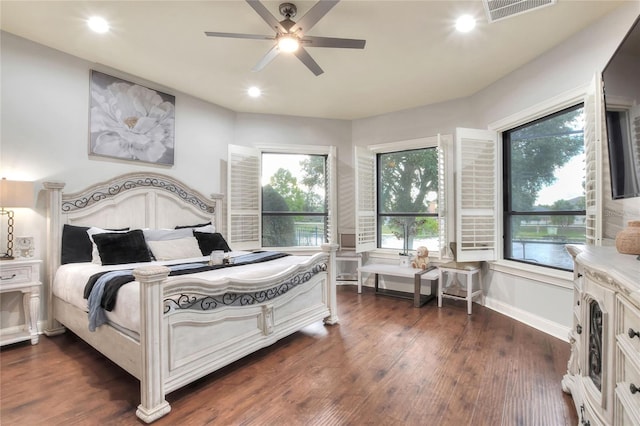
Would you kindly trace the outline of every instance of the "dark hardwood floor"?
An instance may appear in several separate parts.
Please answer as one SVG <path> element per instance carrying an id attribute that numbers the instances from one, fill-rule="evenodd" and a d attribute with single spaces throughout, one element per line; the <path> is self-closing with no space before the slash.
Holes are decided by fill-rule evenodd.
<path id="1" fill-rule="evenodd" d="M 173 410 L 154 425 L 510 425 L 576 425 L 578 421 L 571 397 L 562 392 L 560 381 L 565 371 L 570 350 L 568 344 L 474 303 L 472 316 L 467 316 L 464 302 L 445 300 L 442 309 L 433 301 L 420 308 L 414 308 L 411 301 L 366 293 L 358 295 L 353 285 L 338 288 L 339 326 L 325 326 L 319 323 L 166 396 Z M 139 382 L 69 332 L 53 338 L 41 337 L 39 345 L 31 346 L 28 342 L 3 347 L 0 352 L 0 425 L 143 425 L 134 414 L 139 401 Z"/>

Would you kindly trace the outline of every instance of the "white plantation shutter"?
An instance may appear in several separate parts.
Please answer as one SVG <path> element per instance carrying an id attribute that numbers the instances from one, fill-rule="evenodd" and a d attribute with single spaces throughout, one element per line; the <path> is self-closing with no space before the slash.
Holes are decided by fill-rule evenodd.
<path id="1" fill-rule="evenodd" d="M 337 238 L 337 175 L 337 167 L 336 146 L 331 146 L 327 155 L 326 166 L 327 206 L 328 210 L 327 221 L 327 236 L 328 242 L 334 243 L 338 243 Z"/>
<path id="2" fill-rule="evenodd" d="M 498 200 L 498 154 L 497 135 L 495 131 L 459 128 L 456 131 L 456 232 L 457 250 L 456 259 L 461 262 L 468 261 L 497 260 L 498 238 L 497 234 Z"/>
<path id="3" fill-rule="evenodd" d="M 356 211 L 356 252 L 362 252 L 376 249 L 377 244 L 376 237 L 377 233 L 376 216 L 376 161 L 375 156 L 371 151 L 366 148 L 356 146 L 354 154 L 355 161 Z"/>
<path id="4" fill-rule="evenodd" d="M 585 162 L 585 195 L 586 217 L 586 245 L 600 245 L 602 237 L 602 224 L 600 212 L 602 203 L 602 144 L 607 140 L 603 132 L 605 128 L 603 124 L 604 116 L 602 86 L 601 76 L 597 73 L 588 88 L 584 101 L 584 128 Z"/>
<path id="5" fill-rule="evenodd" d="M 441 259 L 446 256 L 448 243 L 447 232 L 447 214 L 448 210 L 447 205 L 448 201 L 447 192 L 448 181 L 447 176 L 447 152 L 445 144 L 450 138 L 438 135 L 438 213 L 438 259 Z"/>
<path id="6" fill-rule="evenodd" d="M 637 194 L 640 190 L 639 184 L 640 180 L 640 105 L 636 105 L 629 108 L 628 112 L 629 128 L 629 137 L 631 141 L 629 145 L 624 148 L 622 161 L 625 161 L 625 169 L 629 172 L 625 174 L 625 191 L 629 190 Z"/>
<path id="7" fill-rule="evenodd" d="M 260 176 L 261 170 L 260 161 L 261 155 L 259 150 L 245 146 L 228 145 L 228 216 L 227 239 L 230 246 L 233 250 L 249 250 L 261 247 L 261 185 Z"/>

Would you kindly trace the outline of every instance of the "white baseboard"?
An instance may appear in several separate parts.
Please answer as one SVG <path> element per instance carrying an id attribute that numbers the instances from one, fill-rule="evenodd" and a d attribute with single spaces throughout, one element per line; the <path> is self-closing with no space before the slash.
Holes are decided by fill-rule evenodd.
<path id="1" fill-rule="evenodd" d="M 488 308 L 503 314 L 532 327 L 555 337 L 568 343 L 569 333 L 571 328 L 563 326 L 557 323 L 520 309 L 514 307 L 498 300 L 485 296 L 484 301 L 484 306 Z"/>

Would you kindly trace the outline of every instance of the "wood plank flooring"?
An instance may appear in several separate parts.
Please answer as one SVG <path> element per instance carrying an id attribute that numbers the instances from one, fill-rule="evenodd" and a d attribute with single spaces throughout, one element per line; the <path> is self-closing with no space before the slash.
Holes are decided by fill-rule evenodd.
<path id="1" fill-rule="evenodd" d="M 173 411 L 153 425 L 539 425 L 576 425 L 578 421 L 571 397 L 562 392 L 560 381 L 565 372 L 570 350 L 568 344 L 474 303 L 472 316 L 467 316 L 465 302 L 445 300 L 440 310 L 433 301 L 420 308 L 414 308 L 411 301 L 366 293 L 358 295 L 353 285 L 338 288 L 339 326 L 325 326 L 319 323 L 166 396 Z M 141 425 L 134 413 L 139 402 L 139 382 L 68 331 L 54 338 L 41 337 L 39 345 L 24 343 L 3 347 L 0 352 L 0 425 Z"/>

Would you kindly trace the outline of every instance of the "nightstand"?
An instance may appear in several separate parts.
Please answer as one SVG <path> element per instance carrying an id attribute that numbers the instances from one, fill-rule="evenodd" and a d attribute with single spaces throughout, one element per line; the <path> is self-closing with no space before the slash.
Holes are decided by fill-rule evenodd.
<path id="1" fill-rule="evenodd" d="M 41 260 L 31 259 L 18 259 L 16 260 L 6 260 L 0 261 L 0 293 L 17 292 L 23 292 L 23 298 L 24 315 L 26 323 L 22 331 L 7 333 L 3 333 L 0 329 L 0 345 L 8 344 L 27 340 L 31 340 L 31 344 L 37 344 L 39 339 L 38 330 L 38 323 L 40 307 L 40 289 L 42 285 L 40 278 L 40 270 Z"/>

